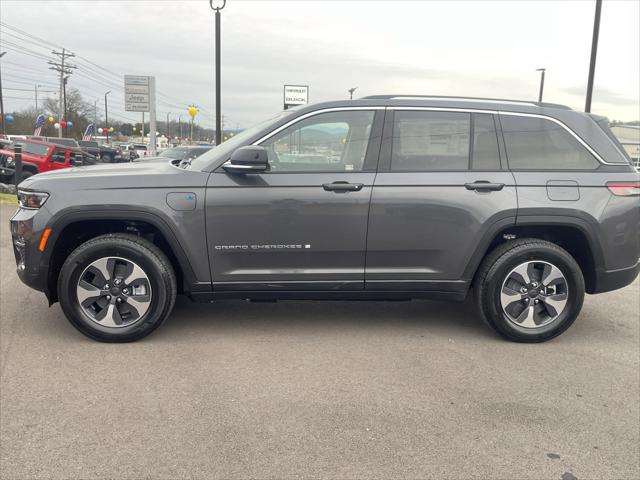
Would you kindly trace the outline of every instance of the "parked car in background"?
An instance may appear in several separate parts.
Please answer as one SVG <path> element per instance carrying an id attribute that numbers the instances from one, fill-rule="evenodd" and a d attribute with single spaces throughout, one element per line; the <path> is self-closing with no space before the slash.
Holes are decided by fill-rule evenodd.
<path id="1" fill-rule="evenodd" d="M 134 148 L 132 144 L 128 143 L 122 143 L 124 144 L 120 144 L 121 156 L 123 161 L 128 162 L 126 161 L 131 161 L 139 157 L 138 156 L 138 155 Z"/>
<path id="2" fill-rule="evenodd" d="M 36 140 L 48 143 L 51 143 L 65 146 L 75 148 L 80 148 L 80 146 L 76 140 L 72 138 L 56 137 L 29 136 L 25 138 L 32 140 Z"/>
<path id="3" fill-rule="evenodd" d="M 25 135 L 6 135 L 6 139 L 12 141 L 18 140 L 22 140 L 27 139 L 27 136 Z"/>
<path id="4" fill-rule="evenodd" d="M 13 183 L 15 170 L 15 156 L 14 145 L 22 145 L 22 170 L 21 181 L 33 175 L 48 171 L 78 166 L 93 165 L 97 159 L 92 155 L 79 149 L 35 140 L 20 140 L 0 150 L 0 180 L 4 183 Z"/>
<path id="5" fill-rule="evenodd" d="M 183 147 L 176 147 L 167 149 L 163 151 L 156 157 L 147 157 L 139 158 L 133 161 L 159 161 L 172 159 L 174 160 L 189 161 L 207 152 L 214 147 L 208 146 L 185 146 Z"/>
<path id="6" fill-rule="evenodd" d="M 102 161 L 108 163 L 123 161 L 120 147 L 111 147 L 107 145 L 101 144 L 95 141 L 81 141 L 78 142 L 81 149 L 93 155 Z"/>
<path id="7" fill-rule="evenodd" d="M 132 143 L 131 146 L 132 150 L 135 151 L 136 154 L 138 158 L 146 156 L 148 152 L 147 145 L 142 143 Z"/>

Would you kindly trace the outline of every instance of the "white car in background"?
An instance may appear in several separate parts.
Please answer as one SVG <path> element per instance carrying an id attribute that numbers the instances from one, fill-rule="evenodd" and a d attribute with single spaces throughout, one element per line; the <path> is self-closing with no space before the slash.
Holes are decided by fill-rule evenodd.
<path id="1" fill-rule="evenodd" d="M 130 147 L 137 155 L 137 158 L 141 158 L 148 155 L 147 145 L 142 143 L 132 143 Z"/>

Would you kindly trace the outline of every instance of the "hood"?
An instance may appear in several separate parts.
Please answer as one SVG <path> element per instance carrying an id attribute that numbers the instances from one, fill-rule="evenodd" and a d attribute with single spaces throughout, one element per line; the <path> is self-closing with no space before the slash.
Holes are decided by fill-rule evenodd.
<path id="1" fill-rule="evenodd" d="M 182 185 L 204 184 L 208 175 L 202 172 L 182 169 L 172 165 L 169 160 L 165 162 L 100 164 L 89 166 L 65 168 L 38 174 L 30 177 L 21 183 L 19 187 L 37 190 L 51 191 L 62 190 L 88 190 L 168 187 L 178 187 Z"/>
<path id="2" fill-rule="evenodd" d="M 124 163 L 113 163 L 103 164 L 99 163 L 94 165 L 74 167 L 49 171 L 39 174 L 38 177 L 43 178 L 59 178 L 71 176 L 77 177 L 79 175 L 85 178 L 102 177 L 109 177 L 130 176 L 143 175 L 156 172 L 158 168 L 163 169 L 164 165 L 156 163 L 153 167 L 144 164 Z"/>

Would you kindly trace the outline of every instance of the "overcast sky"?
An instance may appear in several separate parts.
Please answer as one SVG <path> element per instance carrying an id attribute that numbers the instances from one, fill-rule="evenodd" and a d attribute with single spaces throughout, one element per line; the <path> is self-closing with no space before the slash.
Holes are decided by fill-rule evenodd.
<path id="1" fill-rule="evenodd" d="M 477 96 L 537 100 L 539 81 L 538 67 L 547 67 L 544 101 L 567 104 L 575 109 L 584 109 L 595 1 L 470 1 L 267 1 L 229 0 L 222 14 L 222 106 L 228 127 L 246 127 L 281 110 L 284 83 L 310 85 L 310 102 L 346 98 L 348 87 L 357 87 L 356 96 L 386 93 Z M 48 46 L 24 41 L 9 25 L 81 55 L 69 83 L 101 108 L 105 90 L 111 90 L 109 110 L 119 120 L 140 121 L 141 114 L 124 112 L 122 80 L 117 77 L 126 74 L 155 75 L 160 93 L 159 120 L 182 113 L 183 122 L 188 118 L 186 107 L 190 102 L 202 107 L 196 120 L 207 126 L 214 126 L 214 15 L 207 0 L 175 1 L 60 1 L 0 0 L 2 51 L 9 51 L 1 61 L 6 111 L 33 105 L 33 84 L 41 83 L 42 96 L 55 89 L 56 77 L 42 56 L 51 57 Z M 636 0 L 604 0 L 592 111 L 619 120 L 640 120 L 640 3 Z M 20 54 L 16 44 L 29 50 Z"/>

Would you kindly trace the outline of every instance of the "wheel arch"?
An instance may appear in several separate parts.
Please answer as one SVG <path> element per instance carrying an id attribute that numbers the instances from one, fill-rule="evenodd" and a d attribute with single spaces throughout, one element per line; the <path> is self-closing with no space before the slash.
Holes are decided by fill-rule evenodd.
<path id="1" fill-rule="evenodd" d="M 23 162 L 22 165 L 22 170 L 24 171 L 28 171 L 34 174 L 34 175 L 39 173 L 39 169 L 37 165 L 33 163 L 27 162 Z"/>
<path id="2" fill-rule="evenodd" d="M 61 266 L 71 251 L 84 242 L 99 235 L 107 233 L 133 233 L 149 239 L 167 255 L 176 273 L 180 293 L 191 292 L 193 287 L 197 282 L 192 266 L 177 237 L 166 221 L 159 216 L 151 212 L 131 210 L 109 210 L 82 209 L 61 212 L 50 224 L 51 232 L 46 250 L 41 260 L 41 268 L 47 272 L 47 285 L 46 294 L 51 304 L 57 301 L 57 284 Z"/>
<path id="3" fill-rule="evenodd" d="M 562 247 L 572 255 L 580 267 L 585 281 L 585 289 L 587 293 L 595 293 L 598 273 L 603 269 L 604 259 L 601 247 L 596 235 L 587 221 L 578 217 L 564 216 L 519 216 L 516 224 L 504 226 L 498 226 L 487 233 L 487 237 L 479 246 L 465 273 L 465 278 L 471 279 L 473 283 L 480 264 L 485 257 L 498 246 L 504 243 L 517 238 L 535 238 L 549 241 Z"/>

